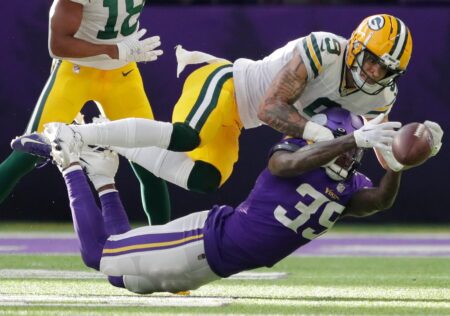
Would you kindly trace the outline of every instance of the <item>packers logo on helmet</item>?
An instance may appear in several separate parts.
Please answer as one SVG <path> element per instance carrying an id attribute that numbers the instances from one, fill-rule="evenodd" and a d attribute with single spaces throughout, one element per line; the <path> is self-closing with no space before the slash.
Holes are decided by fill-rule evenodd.
<path id="1" fill-rule="evenodd" d="M 403 21 L 393 16 L 385 14 L 381 14 L 368 17 L 362 21 L 358 27 L 352 34 L 348 44 L 346 59 L 346 65 L 351 69 L 355 83 L 360 89 L 369 94 L 376 94 L 386 87 L 394 84 L 396 78 L 405 72 L 412 54 L 412 39 L 410 31 Z M 378 63 L 387 68 L 387 73 L 385 77 L 374 84 L 369 84 L 365 81 L 361 79 L 359 75 L 361 71 L 364 59 L 369 53 L 372 58 L 376 58 Z"/>
<path id="2" fill-rule="evenodd" d="M 372 30 L 377 31 L 383 28 L 384 24 L 384 18 L 381 16 L 376 16 L 372 18 L 368 21 L 368 27 Z"/>

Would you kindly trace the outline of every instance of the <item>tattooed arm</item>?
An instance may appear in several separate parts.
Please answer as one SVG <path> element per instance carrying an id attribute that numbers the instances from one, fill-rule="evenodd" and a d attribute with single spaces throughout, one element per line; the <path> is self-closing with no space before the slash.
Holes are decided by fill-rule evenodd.
<path id="1" fill-rule="evenodd" d="M 263 102 L 260 106 L 258 114 L 258 118 L 265 123 L 275 129 L 285 134 L 297 137 L 302 137 L 304 128 L 307 120 L 299 114 L 298 110 L 292 105 L 301 95 L 306 85 L 307 77 L 307 71 L 299 52 L 295 49 L 293 57 L 280 71 L 274 79 L 266 94 Z"/>

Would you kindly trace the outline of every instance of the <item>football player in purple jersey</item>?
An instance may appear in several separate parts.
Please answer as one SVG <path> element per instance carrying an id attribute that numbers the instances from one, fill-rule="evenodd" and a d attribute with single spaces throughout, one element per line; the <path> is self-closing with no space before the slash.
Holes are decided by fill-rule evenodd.
<path id="1" fill-rule="evenodd" d="M 333 140 L 309 144 L 304 139 L 286 138 L 272 148 L 268 166 L 259 176 L 249 196 L 238 206 L 213 206 L 210 210 L 194 213 L 160 226 L 147 226 L 131 230 L 127 217 L 114 182 L 114 177 L 118 164 L 117 155 L 108 150 L 100 151 L 90 148 L 79 148 L 63 143 L 59 149 L 53 148 L 53 159 L 62 171 L 67 186 L 75 229 L 79 239 L 82 257 L 86 265 L 107 275 L 112 285 L 125 288 L 135 293 L 176 292 L 195 289 L 204 284 L 246 270 L 262 267 L 270 267 L 296 250 L 330 229 L 337 220 L 345 216 L 366 216 L 388 208 L 393 204 L 398 191 L 402 172 L 387 170 L 378 187 L 374 187 L 369 179 L 357 171 L 365 147 L 389 148 L 400 122 L 382 122 L 383 115 L 364 125 L 362 118 L 340 108 L 333 108 L 313 117 L 315 122 L 330 129 L 337 138 Z M 97 207 L 83 168 L 99 194 L 101 210 Z"/>

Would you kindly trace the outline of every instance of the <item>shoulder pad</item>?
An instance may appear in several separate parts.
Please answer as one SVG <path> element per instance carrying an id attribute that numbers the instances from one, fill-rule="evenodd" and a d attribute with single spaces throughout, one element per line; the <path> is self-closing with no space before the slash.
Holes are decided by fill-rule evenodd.
<path id="1" fill-rule="evenodd" d="M 324 32 L 313 32 L 310 34 L 302 38 L 299 44 L 299 50 L 308 71 L 309 78 L 314 79 L 322 72 L 327 65 L 334 64 L 339 57 L 344 53 L 347 40 L 332 33 Z"/>
<path id="2" fill-rule="evenodd" d="M 286 141 L 283 141 L 273 146 L 270 151 L 269 156 L 270 158 L 275 152 L 279 151 L 283 151 L 294 152 L 301 148 L 301 146 L 297 145 L 297 144 Z"/>

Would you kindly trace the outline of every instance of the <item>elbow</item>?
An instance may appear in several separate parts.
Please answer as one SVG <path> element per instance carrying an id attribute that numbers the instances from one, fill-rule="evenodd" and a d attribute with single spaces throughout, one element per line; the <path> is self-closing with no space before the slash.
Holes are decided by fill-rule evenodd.
<path id="1" fill-rule="evenodd" d="M 381 211 L 383 211 L 389 209 L 394 205 L 395 199 L 382 199 L 378 202 L 376 206 L 376 210 Z"/>
<path id="2" fill-rule="evenodd" d="M 278 177 L 288 178 L 289 177 L 293 177 L 298 175 L 302 173 L 298 170 L 299 168 L 295 164 L 294 160 L 287 158 L 281 159 L 277 159 L 277 161 L 270 160 L 268 166 L 268 168 L 271 174 Z"/>
<path id="3" fill-rule="evenodd" d="M 61 44 L 61 41 L 58 40 L 53 37 L 51 37 L 49 43 L 49 52 L 52 58 L 59 58 L 64 57 L 64 45 Z"/>
<path id="4" fill-rule="evenodd" d="M 268 108 L 269 108 L 267 104 L 264 101 L 259 107 L 257 114 L 258 119 L 263 122 L 267 124 L 269 120 L 269 115 Z"/>
<path id="5" fill-rule="evenodd" d="M 381 210 L 386 210 L 391 208 L 394 204 L 394 200 L 388 200 L 390 201 L 386 201 L 381 207 L 382 207 Z"/>
<path id="6" fill-rule="evenodd" d="M 279 168 L 271 168 L 269 165 L 269 168 L 268 168 L 270 172 L 273 176 L 282 177 L 287 177 L 288 174 L 289 173 L 284 170 Z"/>

